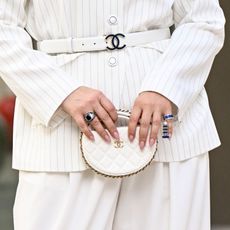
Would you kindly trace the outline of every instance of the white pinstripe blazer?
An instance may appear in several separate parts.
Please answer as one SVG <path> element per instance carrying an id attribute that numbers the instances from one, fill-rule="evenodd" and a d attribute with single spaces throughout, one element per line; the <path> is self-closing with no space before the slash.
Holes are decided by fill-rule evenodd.
<path id="1" fill-rule="evenodd" d="M 0 74 L 3 79 L 17 96 L 14 125 L 13 168 L 22 170 L 43 171 L 73 171 L 84 170 L 85 166 L 79 153 L 79 129 L 70 117 L 59 107 L 63 100 L 74 90 L 81 85 L 100 89 L 114 104 L 118 108 L 130 109 L 139 92 L 148 90 L 157 92 L 169 98 L 178 108 L 179 122 L 175 123 L 174 135 L 171 140 L 163 140 L 159 133 L 159 147 L 156 160 L 167 162 L 184 160 L 210 150 L 218 146 L 220 142 L 210 110 L 204 85 L 209 73 L 215 56 L 223 46 L 225 18 L 217 0 L 47 0 L 0 0 Z M 63 54 L 52 56 L 32 49 L 31 37 L 37 40 L 104 35 L 121 32 L 126 33 L 168 27 L 174 24 L 176 28 L 170 39 L 151 43 L 143 46 L 129 47 L 119 51 L 104 51 L 83 53 Z M 112 15 L 117 16 L 118 24 L 108 24 L 108 18 Z M 112 56 L 117 59 L 117 65 L 113 66 L 108 65 L 108 59 Z"/>

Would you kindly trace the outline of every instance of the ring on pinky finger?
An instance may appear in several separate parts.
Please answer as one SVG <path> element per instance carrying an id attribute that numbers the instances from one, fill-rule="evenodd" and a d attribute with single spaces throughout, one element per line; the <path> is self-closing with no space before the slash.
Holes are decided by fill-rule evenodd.
<path id="1" fill-rule="evenodd" d="M 167 139 L 169 139 L 171 136 L 170 132 L 169 134 L 169 129 L 167 121 L 164 121 L 162 127 L 162 138 Z"/>
<path id="2" fill-rule="evenodd" d="M 166 122 L 166 120 L 173 120 L 174 119 L 174 115 L 172 114 L 165 114 L 164 116 L 163 114 L 163 118 Z"/>

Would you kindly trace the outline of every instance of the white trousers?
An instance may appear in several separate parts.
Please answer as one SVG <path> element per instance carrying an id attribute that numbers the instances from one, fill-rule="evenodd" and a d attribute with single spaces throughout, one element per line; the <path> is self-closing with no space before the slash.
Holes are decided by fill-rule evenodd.
<path id="1" fill-rule="evenodd" d="M 194 158 L 180 162 L 167 163 L 155 162 L 142 172 L 137 175 L 123 179 L 113 179 L 94 174 L 90 169 L 82 172 L 58 173 L 29 172 L 19 171 L 19 182 L 16 195 L 14 207 L 14 230 L 210 230 L 210 200 L 209 177 L 209 155 L 206 153 Z"/>

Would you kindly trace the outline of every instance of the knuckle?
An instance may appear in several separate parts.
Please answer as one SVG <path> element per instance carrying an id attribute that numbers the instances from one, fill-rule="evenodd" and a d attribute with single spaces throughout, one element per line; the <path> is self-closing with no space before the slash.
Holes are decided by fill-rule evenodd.
<path id="1" fill-rule="evenodd" d="M 91 135 L 91 132 L 87 129 L 83 130 L 85 131 L 81 131 L 88 137 L 92 136 Z"/>
<path id="2" fill-rule="evenodd" d="M 91 134 L 88 129 L 84 129 L 86 130 L 82 130 L 82 133 L 86 135 L 88 137 L 92 136 L 91 135 Z"/>
<path id="3" fill-rule="evenodd" d="M 108 127 L 107 129 L 109 133 L 113 136 L 113 135 L 116 130 L 114 128 Z"/>
<path id="4" fill-rule="evenodd" d="M 137 99 L 134 103 L 134 108 L 140 108 L 141 107 L 142 109 L 143 106 L 143 102 L 141 100 Z"/>
<path id="5" fill-rule="evenodd" d="M 118 115 L 117 114 L 113 114 L 115 115 L 111 118 L 115 121 L 118 119 Z"/>
<path id="6" fill-rule="evenodd" d="M 114 120 L 117 120 L 118 119 L 118 115 L 116 111 L 116 109 L 112 109 L 108 111 L 108 112 Z"/>
<path id="7" fill-rule="evenodd" d="M 98 90 L 96 91 L 95 92 L 95 97 L 98 97 L 96 98 L 103 96 L 104 95 L 102 91 Z"/>
<path id="8" fill-rule="evenodd" d="M 78 125 L 82 132 L 83 131 L 86 129 L 84 124 L 80 124 Z"/>
<path id="9" fill-rule="evenodd" d="M 76 109 L 75 108 L 75 112 L 80 111 L 84 111 L 86 104 L 84 103 L 79 103 Z"/>
<path id="10" fill-rule="evenodd" d="M 101 120 L 105 122 L 109 120 L 109 116 L 110 115 L 106 114 L 102 116 L 101 115 Z"/>
<path id="11" fill-rule="evenodd" d="M 108 108 L 108 112 L 113 113 L 116 111 L 114 107 L 111 105 L 109 105 Z"/>
<path id="12" fill-rule="evenodd" d="M 74 119 L 80 129 L 82 130 L 86 128 L 86 124 L 81 120 L 79 120 L 75 118 Z"/>
<path id="13" fill-rule="evenodd" d="M 136 117 L 131 117 L 130 119 L 130 123 L 133 123 L 131 124 L 136 123 L 138 122 L 138 118 Z"/>
<path id="14" fill-rule="evenodd" d="M 91 95 L 93 96 L 89 97 L 87 103 L 90 104 L 95 104 L 97 101 L 97 97 L 96 99 L 95 95 Z"/>
<path id="15" fill-rule="evenodd" d="M 100 107 L 95 101 L 94 110 L 94 111 L 98 111 L 96 112 L 100 113 Z M 96 115 L 99 117 L 102 115 L 98 114 Z M 92 102 L 92 104 L 93 104 L 93 103 Z"/>
<path id="16" fill-rule="evenodd" d="M 152 123 L 154 124 L 152 125 L 159 126 L 161 121 L 160 119 L 154 119 Z"/>
<path id="17" fill-rule="evenodd" d="M 145 121 L 143 121 L 142 123 L 141 121 L 141 125 L 143 128 L 147 128 L 149 125 L 149 123 Z"/>
<path id="18" fill-rule="evenodd" d="M 98 119 L 94 119 L 91 123 L 94 125 L 92 126 L 99 126 L 100 125 L 100 121 Z"/>
<path id="19" fill-rule="evenodd" d="M 108 135 L 106 131 L 104 130 L 100 130 L 102 131 L 99 131 L 100 136 L 104 138 L 107 134 Z"/>
<path id="20" fill-rule="evenodd" d="M 150 102 L 146 101 L 142 102 L 141 105 L 145 108 L 150 106 L 152 104 Z"/>
<path id="21" fill-rule="evenodd" d="M 89 129 L 88 125 L 87 125 L 83 123 L 81 124 L 79 125 L 81 126 L 79 126 L 82 132 L 86 132 L 90 130 Z"/>
<path id="22" fill-rule="evenodd" d="M 107 128 L 112 132 L 116 132 L 117 130 L 117 129 L 115 125 L 111 125 Z"/>

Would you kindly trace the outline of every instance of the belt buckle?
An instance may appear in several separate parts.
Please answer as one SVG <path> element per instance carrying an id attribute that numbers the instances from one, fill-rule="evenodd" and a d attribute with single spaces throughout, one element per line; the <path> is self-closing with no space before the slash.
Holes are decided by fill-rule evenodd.
<path id="1" fill-rule="evenodd" d="M 110 46 L 106 46 L 107 49 L 109 50 L 122 49 L 126 47 L 126 44 L 125 44 L 121 46 L 120 45 L 120 38 L 125 38 L 125 35 L 121 33 L 116 33 L 118 34 L 110 34 L 105 37 L 106 43 L 108 44 L 109 37 L 110 39 L 111 37 L 110 42 Z"/>

